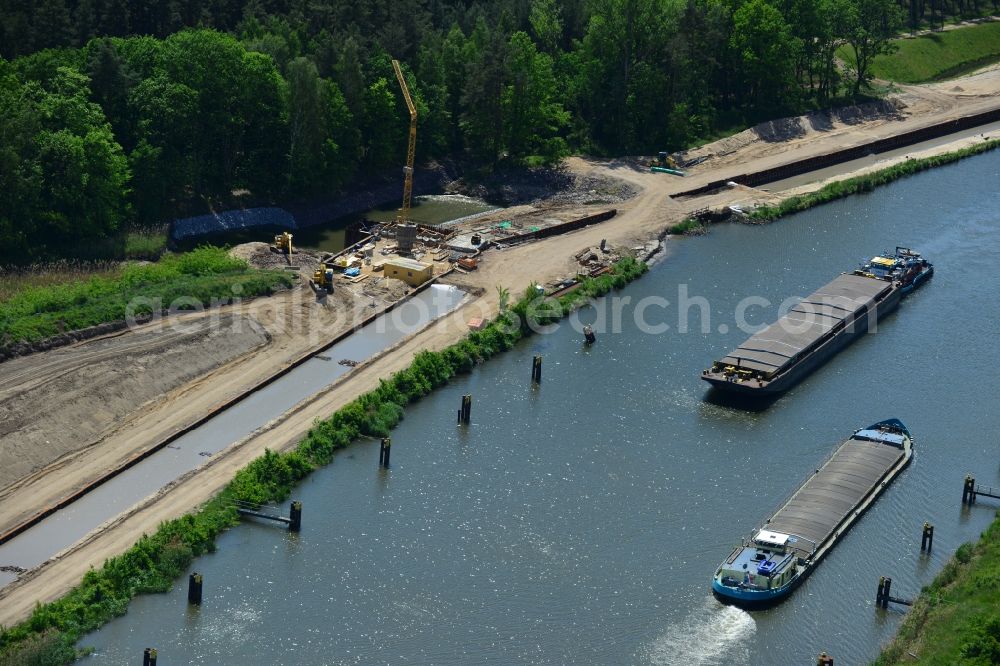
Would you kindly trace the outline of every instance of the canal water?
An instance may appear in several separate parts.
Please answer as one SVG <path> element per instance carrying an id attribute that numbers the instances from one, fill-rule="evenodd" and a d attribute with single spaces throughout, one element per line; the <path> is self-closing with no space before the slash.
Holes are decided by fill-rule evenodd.
<path id="1" fill-rule="evenodd" d="M 80 641 L 96 649 L 90 662 L 116 664 L 136 659 L 145 646 L 158 647 L 164 664 L 206 664 L 811 664 L 823 649 L 843 664 L 866 664 L 892 636 L 904 614 L 873 607 L 878 576 L 891 576 L 898 596 L 916 596 L 960 543 L 975 539 L 995 515 L 985 502 L 970 510 L 959 505 L 962 478 L 971 471 L 986 485 L 998 485 L 1000 411 L 991 406 L 1000 389 L 995 342 L 1000 313 L 1000 192 L 1000 152 L 941 168 L 765 226 L 718 226 L 706 237 L 676 241 L 669 258 L 617 296 L 630 298 L 618 333 L 603 331 L 597 309 L 587 309 L 579 319 L 598 323 L 598 341 L 589 349 L 569 323 L 530 339 L 410 408 L 393 435 L 392 469 L 378 470 L 376 442 L 352 445 L 293 492 L 304 504 L 303 531 L 297 536 L 270 525 L 247 523 L 221 536 L 217 553 L 197 559 L 194 568 L 205 576 L 205 604 L 188 609 L 183 582 L 170 593 L 136 598 L 126 615 Z M 805 295 L 862 259 L 898 243 L 918 248 L 936 264 L 937 275 L 877 327 L 767 409 L 750 411 L 708 402 L 699 371 L 747 337 L 737 326 L 736 309 L 746 295 L 767 299 L 773 306 L 750 308 L 751 324 L 773 320 L 783 299 Z M 710 594 L 710 576 L 740 538 L 771 513 L 853 430 L 888 417 L 899 417 L 915 435 L 915 459 L 788 601 L 770 610 L 749 613 L 719 604 Z M 457 428 L 454 415 L 465 393 L 474 395 L 471 426 Z M 919 555 L 921 526 L 926 519 L 936 527 L 932 555 Z M 679 290 L 709 302 L 708 316 L 696 305 L 678 313 Z M 544 355 L 543 384 L 535 389 L 529 384 L 531 357 Z M 636 303 L 660 297 L 644 310 L 646 327 L 635 324 Z M 658 323 L 671 327 L 658 335 L 640 330 Z"/>
<path id="2" fill-rule="evenodd" d="M 325 223 L 292 230 L 295 246 L 304 248 L 334 252 L 343 250 L 345 242 L 345 231 L 351 225 L 365 219 L 380 222 L 394 221 L 399 213 L 399 201 L 392 201 L 362 213 L 336 218 Z M 409 219 L 423 224 L 436 225 L 497 209 L 497 207 L 481 200 L 461 195 L 436 194 L 414 197 Z M 255 241 L 269 241 L 274 234 L 287 230 L 279 227 L 255 227 L 189 238 L 179 242 L 181 249 L 191 249 L 205 243 L 233 245 Z"/>
<path id="3" fill-rule="evenodd" d="M 343 250 L 345 230 L 350 224 L 365 219 L 380 222 L 390 222 L 395 220 L 399 214 L 399 201 L 394 201 L 360 214 L 338 219 L 326 224 L 301 228 L 295 232 L 295 241 L 303 247 L 331 251 Z M 438 194 L 415 197 L 409 218 L 415 222 L 431 225 L 439 225 L 469 216 L 494 210 L 498 208 L 481 200 L 461 195 L 450 195 Z"/>

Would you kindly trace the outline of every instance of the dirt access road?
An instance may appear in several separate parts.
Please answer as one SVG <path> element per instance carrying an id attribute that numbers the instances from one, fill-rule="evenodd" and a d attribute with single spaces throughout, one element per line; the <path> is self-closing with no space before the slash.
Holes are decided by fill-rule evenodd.
<path id="1" fill-rule="evenodd" d="M 729 175 L 756 171 L 1000 106 L 1000 67 L 964 79 L 931 86 L 903 88 L 898 98 L 907 106 L 891 116 L 851 122 L 798 119 L 801 130 L 782 142 L 766 131 L 741 138 L 739 147 L 725 141 L 701 149 L 706 158 L 683 179 L 649 173 L 639 160 L 598 161 L 575 158 L 566 161 L 567 168 L 580 175 L 602 175 L 626 180 L 640 193 L 618 206 L 619 214 L 611 221 L 547 240 L 484 254 L 480 271 L 448 279 L 482 293 L 450 315 L 362 365 L 333 385 L 209 460 L 202 466 L 91 533 L 82 541 L 0 591 L 0 624 L 11 625 L 27 617 L 37 603 L 56 599 L 76 584 L 87 569 L 130 547 L 143 532 L 152 532 L 161 521 L 190 512 L 220 490 L 237 470 L 266 449 L 279 450 L 295 445 L 315 418 L 328 415 L 363 391 L 376 387 L 379 379 L 407 366 L 417 350 L 441 348 L 460 339 L 468 331 L 465 322 L 473 316 L 494 316 L 497 310 L 496 285 L 503 285 L 516 295 L 531 282 L 549 283 L 577 273 L 573 253 L 606 239 L 619 248 L 639 247 L 663 234 L 667 226 L 681 220 L 693 210 L 740 201 L 772 201 L 785 195 L 739 187 L 684 201 L 672 200 L 670 195 Z M 160 399 L 146 413 L 123 424 L 93 452 L 148 441 L 169 428 L 159 427 L 158 419 L 173 419 L 174 424 L 209 412 L 232 388 L 273 372 L 297 352 L 310 349 L 309 332 L 281 325 L 291 293 L 260 301 L 262 325 L 273 336 L 270 345 L 245 353 L 242 357 Z M 85 463 L 86 454 L 67 469 L 55 470 L 71 479 Z M 306 299 L 290 307 L 312 311 L 316 306 Z M 27 486 L 37 488 L 49 482 L 43 476 Z M 933 149 L 936 153 L 956 148 L 954 144 Z M 9 499 L 2 499 L 4 516 L 8 513 Z M 125 345 L 133 332 L 119 337 Z M 819 182 L 799 189 L 814 189 Z"/>
<path id="2" fill-rule="evenodd" d="M 2 363 L 0 381 L 0 493 L 0 534 L 85 486 L 91 481 L 193 424 L 220 405 L 225 404 L 400 297 L 405 288 L 390 293 L 363 293 L 358 287 L 346 286 L 321 302 L 304 283 L 293 290 L 236 305 L 168 317 L 121 332 Z"/>

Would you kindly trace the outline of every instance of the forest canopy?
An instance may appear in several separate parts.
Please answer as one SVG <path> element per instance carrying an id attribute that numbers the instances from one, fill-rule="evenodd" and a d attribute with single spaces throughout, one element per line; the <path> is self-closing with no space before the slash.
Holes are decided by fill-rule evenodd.
<path id="1" fill-rule="evenodd" d="M 873 60 L 902 26 L 987 10 L 987 2 L 862 0 L 519 0 L 505 2 L 293 0 L 0 0 L 0 242 L 6 251 L 30 254 L 165 221 L 246 192 L 256 201 L 277 201 L 341 191 L 356 182 L 399 169 L 405 147 L 407 115 L 390 63 L 401 59 L 419 113 L 418 161 L 447 158 L 483 165 L 552 161 L 570 151 L 627 155 L 679 148 L 762 119 L 823 106 L 862 92 Z M 852 49 L 851 70 L 837 63 L 835 51 L 845 43 Z"/>

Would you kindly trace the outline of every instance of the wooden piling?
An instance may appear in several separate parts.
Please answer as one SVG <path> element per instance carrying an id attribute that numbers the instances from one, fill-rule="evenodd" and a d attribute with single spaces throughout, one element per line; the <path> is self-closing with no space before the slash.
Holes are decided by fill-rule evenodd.
<path id="1" fill-rule="evenodd" d="M 472 394 L 468 395 L 463 395 L 461 408 L 458 411 L 458 424 L 469 424 L 471 420 Z"/>
<path id="2" fill-rule="evenodd" d="M 962 503 L 971 506 L 975 503 L 975 479 L 970 475 L 966 475 L 964 482 L 962 499 Z"/>
<path id="3" fill-rule="evenodd" d="M 880 577 L 878 590 L 876 597 L 876 606 L 886 610 L 890 602 L 908 606 L 912 606 L 914 602 L 912 599 L 908 599 L 891 596 L 891 588 L 892 580 L 888 577 Z"/>
<path id="4" fill-rule="evenodd" d="M 389 467 L 391 444 L 391 438 L 386 437 L 381 440 L 379 463 L 384 469 Z"/>
<path id="5" fill-rule="evenodd" d="M 592 345 L 596 340 L 596 336 L 591 326 L 587 325 L 583 329 L 584 336 L 587 343 Z"/>
<path id="6" fill-rule="evenodd" d="M 154 648 L 145 648 L 143 655 L 143 666 L 156 666 L 157 660 L 157 650 Z"/>
<path id="7" fill-rule="evenodd" d="M 188 603 L 194 605 L 199 605 L 202 603 L 203 581 L 202 575 L 196 572 L 194 572 L 189 575 L 188 598 Z"/>
<path id="8" fill-rule="evenodd" d="M 833 666 L 834 662 L 833 657 L 828 656 L 825 651 L 821 652 L 817 660 L 817 666 Z"/>
<path id="9" fill-rule="evenodd" d="M 301 532 L 301 525 L 302 503 L 299 501 L 294 501 L 290 503 L 289 518 L 289 524 L 288 529 L 292 532 Z"/>
<path id="10" fill-rule="evenodd" d="M 532 374 L 532 382 L 537 383 L 541 383 L 542 360 L 542 356 L 537 355 L 533 357 Z"/>
<path id="11" fill-rule="evenodd" d="M 921 552 L 925 551 L 929 553 L 932 547 L 934 527 L 930 523 L 926 522 L 923 525 L 921 545 Z"/>

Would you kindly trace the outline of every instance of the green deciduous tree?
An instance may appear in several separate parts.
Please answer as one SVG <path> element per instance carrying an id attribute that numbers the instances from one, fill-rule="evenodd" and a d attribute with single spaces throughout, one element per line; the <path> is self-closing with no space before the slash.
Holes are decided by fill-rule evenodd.
<path id="1" fill-rule="evenodd" d="M 5 252 L 39 253 L 47 247 L 71 247 L 78 242 L 107 237 L 118 228 L 125 216 L 128 176 L 127 162 L 99 106 L 90 101 L 87 77 L 72 69 L 61 66 L 45 87 L 36 82 L 19 83 L 4 64 L 0 70 L 0 136 L 11 136 L 0 149 L 0 189 L 3 205 L 0 209 L 0 232 Z"/>
<path id="2" fill-rule="evenodd" d="M 588 120 L 598 144 L 613 151 L 632 151 L 646 149 L 663 140 L 663 115 L 674 103 L 673 85 L 681 69 L 671 47 L 682 16 L 683 6 L 672 0 L 597 0 L 578 54 L 580 109 Z"/>
<path id="3" fill-rule="evenodd" d="M 174 202 L 186 196 L 197 166 L 195 162 L 194 129 L 198 121 L 198 93 L 185 84 L 172 81 L 162 73 L 143 81 L 132 90 L 128 103 L 135 121 L 136 146 L 129 155 L 133 175 L 135 192 L 142 194 L 136 197 L 135 212 L 141 222 L 158 222 L 170 213 Z"/>
<path id="4" fill-rule="evenodd" d="M 560 5 L 554 0 L 531 0 L 529 20 L 532 33 L 538 46 L 543 50 L 553 54 L 557 49 L 562 39 L 563 28 L 561 10 Z"/>
<path id="5" fill-rule="evenodd" d="M 871 79 L 870 66 L 875 57 L 881 54 L 890 53 L 896 48 L 890 40 L 902 25 L 903 17 L 899 7 L 891 0 L 853 0 L 850 4 L 844 6 L 845 13 L 842 17 L 844 24 L 844 36 L 851 47 L 854 58 L 848 64 L 854 75 L 854 95 L 859 94 L 861 87 Z"/>
<path id="6" fill-rule="evenodd" d="M 448 77 L 442 50 L 441 38 L 422 44 L 418 52 L 415 74 L 415 103 L 418 107 L 419 127 L 418 160 L 447 155 L 451 150 L 449 130 L 452 124 L 447 83 Z"/>
<path id="7" fill-rule="evenodd" d="M 406 146 L 402 143 L 402 116 L 397 112 L 396 100 L 388 80 L 384 77 L 378 79 L 367 88 L 364 95 L 364 110 L 361 124 L 362 134 L 366 139 L 363 147 L 364 165 L 371 172 L 381 172 L 392 165 L 404 166 Z"/>
<path id="8" fill-rule="evenodd" d="M 503 95 L 504 140 L 506 151 L 513 157 L 518 158 L 530 155 L 541 155 L 549 159 L 559 157 L 565 149 L 565 144 L 558 134 L 569 122 L 568 114 L 560 103 L 551 57 L 545 53 L 539 53 L 528 35 L 523 32 L 515 32 L 509 41 L 507 81 Z"/>
<path id="9" fill-rule="evenodd" d="M 189 128 L 193 154 L 193 187 L 197 193 L 227 193 L 235 187 L 247 187 L 265 192 L 273 188 L 275 181 L 272 172 L 274 164 L 282 163 L 287 152 L 287 135 L 284 129 L 287 119 L 284 82 L 270 57 L 260 53 L 249 52 L 233 37 L 209 30 L 192 30 L 174 34 L 165 41 L 162 54 L 162 68 L 168 80 L 188 87 L 197 94 L 197 115 Z"/>
<path id="10" fill-rule="evenodd" d="M 733 31 L 729 44 L 737 56 L 743 83 L 742 96 L 755 113 L 770 112 L 786 106 L 793 101 L 796 92 L 794 73 L 795 62 L 801 47 L 801 41 L 793 37 L 789 26 L 779 10 L 764 0 L 750 0 L 733 14 Z"/>
<path id="11" fill-rule="evenodd" d="M 289 175 L 291 191 L 307 193 L 336 190 L 343 186 L 352 173 L 352 158 L 356 145 L 356 130 L 342 94 L 334 83 L 321 78 L 314 63 L 309 58 L 298 58 L 288 63 L 289 107 Z"/>

